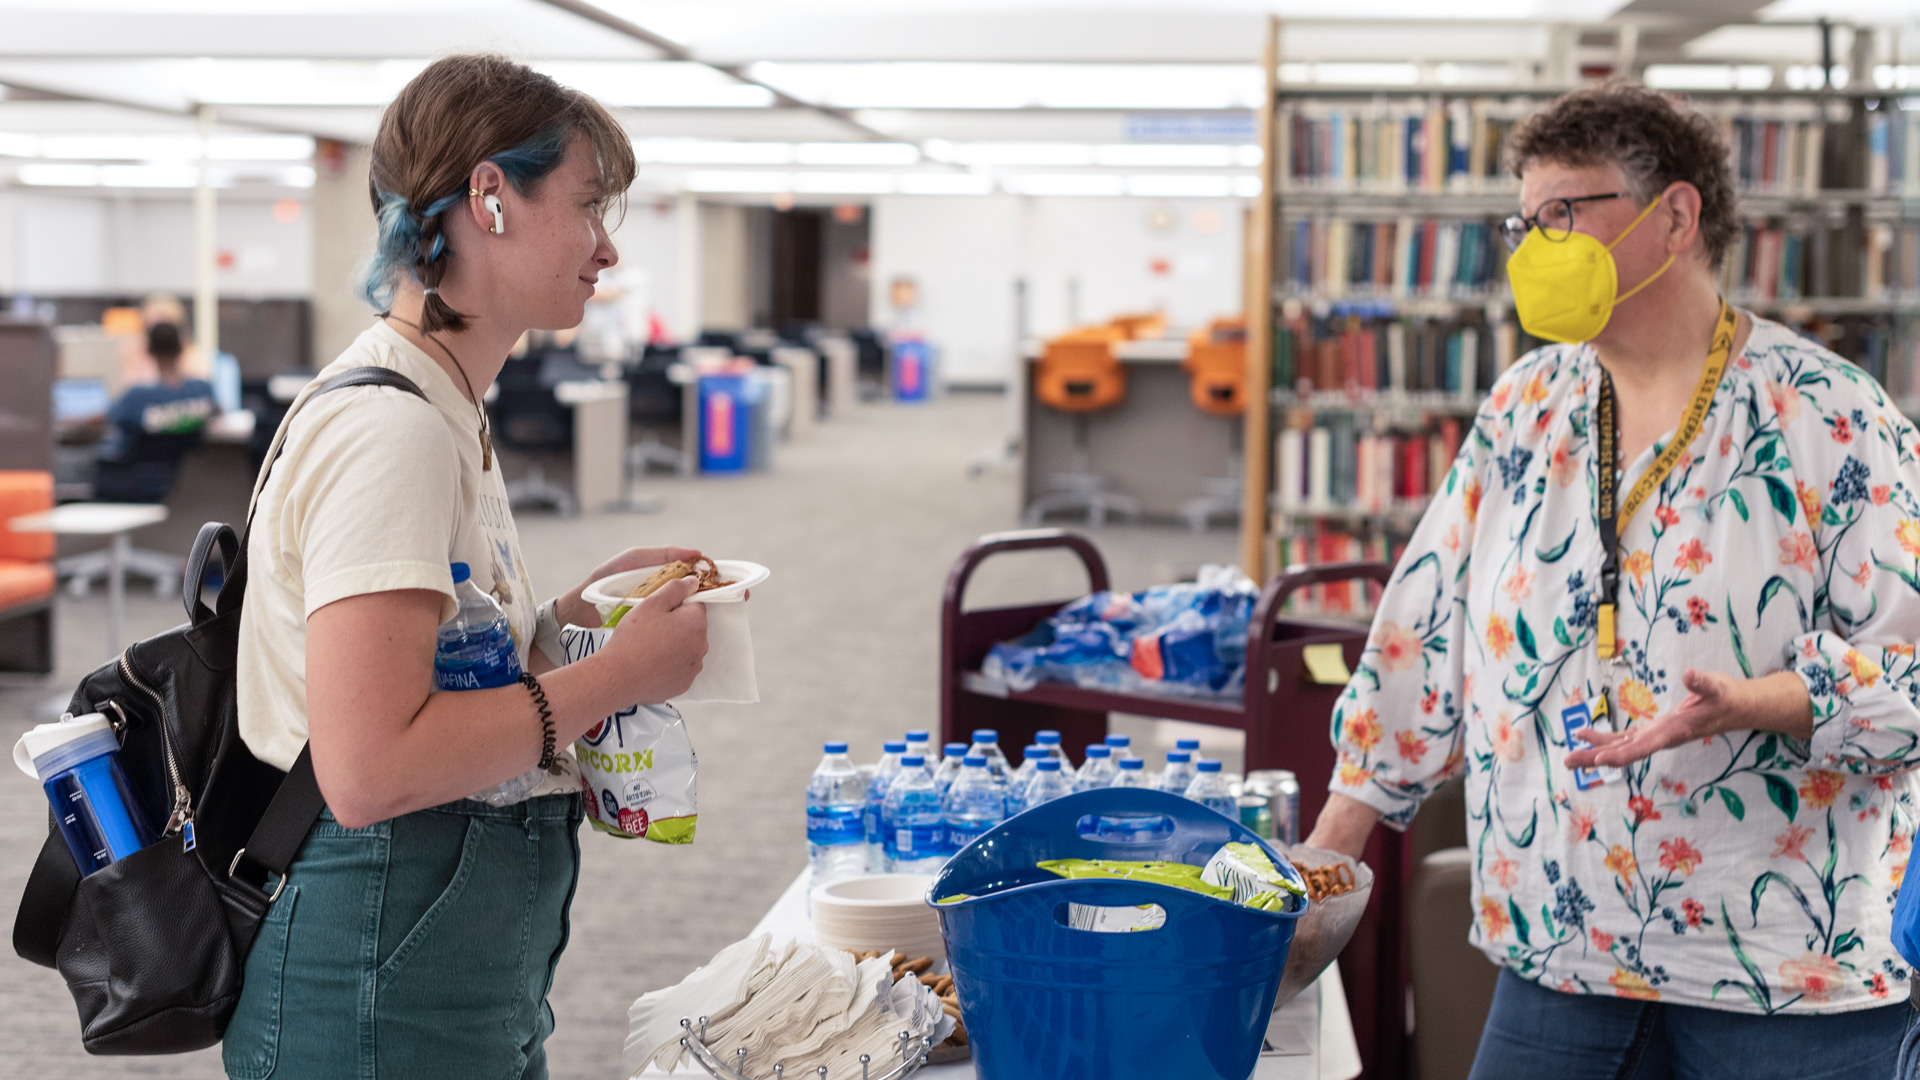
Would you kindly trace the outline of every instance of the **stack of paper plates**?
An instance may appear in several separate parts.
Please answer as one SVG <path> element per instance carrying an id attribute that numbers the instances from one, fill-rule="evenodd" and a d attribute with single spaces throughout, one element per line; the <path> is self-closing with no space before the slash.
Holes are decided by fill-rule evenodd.
<path id="1" fill-rule="evenodd" d="M 897 875 L 871 875 L 840 880 L 814 889 L 810 897 L 814 941 L 821 946 L 859 951 L 891 949 L 906 953 L 909 958 L 928 956 L 940 961 L 946 956 L 936 913 L 924 901 L 933 879 L 930 875 L 901 874 Z"/>

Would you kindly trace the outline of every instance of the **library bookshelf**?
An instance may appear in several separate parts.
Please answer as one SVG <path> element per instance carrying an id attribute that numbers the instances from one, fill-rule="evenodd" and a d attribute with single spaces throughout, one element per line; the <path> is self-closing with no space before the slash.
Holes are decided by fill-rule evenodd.
<path id="1" fill-rule="evenodd" d="M 1257 579 L 1293 564 L 1397 558 L 1498 374 L 1536 345 L 1514 319 L 1498 222 L 1517 208 L 1517 182 L 1503 169 L 1502 146 L 1520 120 L 1571 87 L 1561 85 L 1399 86 L 1286 85 L 1277 79 L 1278 23 L 1267 41 L 1268 96 L 1261 121 L 1266 195 L 1249 215 L 1249 383 L 1271 408 L 1248 413 L 1242 565 Z M 1858 89 L 1804 91 L 1690 91 L 1686 98 L 1721 123 L 1740 195 L 1741 228 L 1723 263 L 1722 290 L 1731 302 L 1818 338 L 1874 375 L 1912 416 L 1920 398 L 1920 94 Z M 1299 595 L 1297 609 L 1325 615 L 1365 618 L 1377 586 Z"/>

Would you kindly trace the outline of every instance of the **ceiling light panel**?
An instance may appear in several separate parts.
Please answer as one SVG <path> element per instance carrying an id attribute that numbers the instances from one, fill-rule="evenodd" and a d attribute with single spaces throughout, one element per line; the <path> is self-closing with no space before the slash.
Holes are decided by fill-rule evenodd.
<path id="1" fill-rule="evenodd" d="M 794 147 L 794 161 L 807 165 L 841 165 L 906 166 L 918 164 L 921 159 L 920 149 L 910 144 L 875 142 L 827 142 L 823 143 L 801 143 Z"/>
<path id="2" fill-rule="evenodd" d="M 752 76 L 799 98 L 836 107 L 866 109 L 1243 109 L 1257 107 L 1264 90 L 1257 64 L 1099 64 L 892 62 L 860 63 L 757 63 L 750 66 Z"/>
<path id="3" fill-rule="evenodd" d="M 774 95 L 766 89 L 742 83 L 714 69 L 698 63 L 667 61 L 636 62 L 622 61 L 550 61 L 531 65 L 566 85 L 588 93 L 608 106 L 638 108 L 761 108 L 773 105 Z"/>

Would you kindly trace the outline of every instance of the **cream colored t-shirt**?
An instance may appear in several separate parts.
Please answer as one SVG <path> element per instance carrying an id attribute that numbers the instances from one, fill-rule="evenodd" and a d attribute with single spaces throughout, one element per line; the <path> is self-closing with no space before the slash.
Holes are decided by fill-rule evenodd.
<path id="1" fill-rule="evenodd" d="M 285 447 L 256 498 L 238 656 L 238 715 L 241 737 L 257 758 L 283 770 L 291 767 L 308 737 L 305 655 L 308 616 L 329 603 L 353 596 L 393 590 L 428 589 L 442 594 L 442 620 L 456 610 L 450 562 L 466 562 L 476 585 L 499 602 L 509 619 L 524 668 L 538 611 L 498 466 L 483 471 L 477 413 L 442 367 L 382 321 L 369 328 L 300 395 L 275 438 Z M 306 400 L 329 378 L 360 366 L 377 366 L 403 373 L 424 391 L 428 401 L 385 387 L 351 387 Z M 579 790 L 572 757 L 563 751 L 535 795 Z M 538 722 L 530 720 L 529 741 L 539 740 Z"/>

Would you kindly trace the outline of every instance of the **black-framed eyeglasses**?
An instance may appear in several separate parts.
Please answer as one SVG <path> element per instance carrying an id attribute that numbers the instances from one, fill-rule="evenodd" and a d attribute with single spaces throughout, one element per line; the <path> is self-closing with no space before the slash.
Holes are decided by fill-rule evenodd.
<path id="1" fill-rule="evenodd" d="M 1624 197 L 1626 192 L 1609 193 L 1551 199 L 1542 204 L 1532 216 L 1512 215 L 1504 220 L 1501 227 L 1503 237 L 1510 250 L 1517 249 L 1531 230 L 1537 227 L 1548 240 L 1555 242 L 1564 241 L 1573 230 L 1574 220 L 1574 207 L 1578 204 Z"/>

